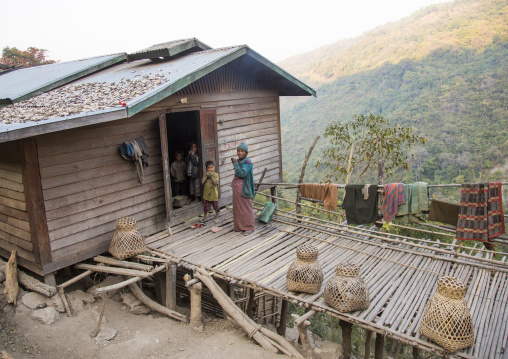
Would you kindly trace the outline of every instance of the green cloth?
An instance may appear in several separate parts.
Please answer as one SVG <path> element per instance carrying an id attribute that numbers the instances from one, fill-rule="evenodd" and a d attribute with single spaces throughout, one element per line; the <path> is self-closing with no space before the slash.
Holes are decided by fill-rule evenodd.
<path id="1" fill-rule="evenodd" d="M 405 203 L 399 206 L 397 217 L 402 217 L 403 222 L 408 222 L 410 221 L 419 223 L 424 221 L 422 214 L 429 211 L 429 204 L 427 188 L 428 188 L 428 184 L 424 182 L 418 182 L 411 184 L 404 184 L 403 189 L 405 199 Z"/>
<path id="2" fill-rule="evenodd" d="M 434 199 L 431 202 L 429 213 L 428 220 L 432 221 L 436 221 L 454 226 L 457 226 L 460 205 L 456 204 L 447 202 Z"/>
<path id="3" fill-rule="evenodd" d="M 210 177 L 209 179 L 206 173 L 203 177 L 203 178 L 207 178 L 203 186 L 203 199 L 211 202 L 218 201 L 218 193 L 219 175 L 216 173 L 215 174 L 214 172 L 213 177 L 218 185 L 215 185 Z"/>
<path id="4" fill-rule="evenodd" d="M 377 206 L 378 198 L 378 191 L 377 193 L 378 186 L 374 184 L 370 185 L 368 191 L 369 196 L 367 200 L 365 200 L 362 192 L 364 185 L 346 185 L 345 189 L 346 193 L 342 206 L 346 212 L 347 225 L 357 225 L 362 224 L 375 223 L 378 218 L 378 210 Z"/>

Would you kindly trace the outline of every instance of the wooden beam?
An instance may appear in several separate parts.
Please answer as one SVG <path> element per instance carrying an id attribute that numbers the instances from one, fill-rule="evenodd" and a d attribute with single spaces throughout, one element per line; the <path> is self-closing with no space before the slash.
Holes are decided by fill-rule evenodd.
<path id="1" fill-rule="evenodd" d="M 171 184 L 170 171 L 169 157 L 168 150 L 168 145 L 167 128 L 166 113 L 159 116 L 160 139 L 163 169 L 163 176 L 165 197 L 166 213 L 167 221 L 166 226 L 169 234 L 171 235 L 171 230 L 170 226 L 172 213 L 173 209 Z"/>
<path id="2" fill-rule="evenodd" d="M 31 238 L 36 263 L 44 265 L 52 262 L 52 257 L 43 195 L 36 144 L 35 138 L 32 137 L 19 142 L 20 155 L 22 163 L 23 183 Z"/>
<path id="3" fill-rule="evenodd" d="M 177 266 L 174 264 L 170 264 L 165 274 L 166 285 L 165 288 L 165 305 L 168 309 L 172 310 L 176 310 L 176 280 L 177 276 L 176 272 Z"/>
<path id="4" fill-rule="evenodd" d="M 282 336 L 285 337 L 286 330 L 286 326 L 288 311 L 288 301 L 282 299 L 281 310 L 279 325 L 277 328 L 277 333 Z"/>
<path id="5" fill-rule="evenodd" d="M 346 321 L 342 320 L 340 320 L 339 324 L 342 330 L 342 358 L 345 359 L 349 359 L 351 358 L 352 350 L 352 343 L 351 338 L 352 328 L 352 324 Z"/>

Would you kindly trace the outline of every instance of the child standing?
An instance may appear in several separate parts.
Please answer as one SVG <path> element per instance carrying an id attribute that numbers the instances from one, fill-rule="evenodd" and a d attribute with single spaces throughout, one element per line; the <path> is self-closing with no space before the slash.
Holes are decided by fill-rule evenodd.
<path id="1" fill-rule="evenodd" d="M 213 205 L 215 212 L 215 220 L 217 220 L 219 216 L 219 211 L 220 211 L 218 199 L 218 191 L 219 175 L 215 171 L 215 163 L 212 161 L 207 161 L 205 164 L 207 172 L 203 177 L 201 181 L 203 185 L 203 196 L 204 216 L 203 221 L 206 219 L 207 215 Z"/>
<path id="2" fill-rule="evenodd" d="M 175 153 L 175 161 L 171 165 L 170 172 L 174 179 L 175 189 L 175 195 L 177 196 L 184 195 L 185 193 L 186 176 L 187 164 L 183 160 L 183 152 L 179 151 Z"/>
<path id="3" fill-rule="evenodd" d="M 189 186 L 189 190 L 192 200 L 199 201 L 201 193 L 200 192 L 199 169 L 199 164 L 198 149 L 196 143 L 191 143 L 191 147 L 185 161 L 187 165 L 187 174 L 189 178 L 190 185 Z"/>

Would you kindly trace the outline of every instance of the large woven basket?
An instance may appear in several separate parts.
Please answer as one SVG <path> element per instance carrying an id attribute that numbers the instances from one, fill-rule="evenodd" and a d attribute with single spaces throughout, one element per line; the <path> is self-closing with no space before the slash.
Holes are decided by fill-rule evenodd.
<path id="1" fill-rule="evenodd" d="M 115 223 L 116 225 L 116 231 L 115 231 L 108 251 L 116 258 L 122 260 L 144 252 L 146 250 L 146 246 L 143 237 L 136 227 L 136 221 L 132 218 L 127 217 L 118 219 Z"/>
<path id="2" fill-rule="evenodd" d="M 429 301 L 425 309 L 421 324 L 419 331 L 420 333 L 441 346 L 450 352 L 454 352 L 474 345 L 474 328 L 471 315 L 465 299 L 466 287 L 461 281 L 453 277 L 445 276 L 438 279 L 437 284 L 437 291 Z"/>
<path id="3" fill-rule="evenodd" d="M 345 262 L 338 265 L 336 269 L 336 275 L 331 278 L 326 284 L 324 294 L 325 303 L 341 312 L 350 312 L 368 308 L 370 301 L 369 291 L 363 279 L 359 276 L 360 272 L 360 268 L 357 264 Z"/>
<path id="4" fill-rule="evenodd" d="M 323 280 L 323 272 L 317 261 L 318 253 L 318 249 L 310 244 L 302 244 L 296 248 L 297 258 L 293 261 L 288 270 L 287 277 L 287 286 L 289 290 L 299 292 L 314 294 L 318 293 L 321 287 Z"/>

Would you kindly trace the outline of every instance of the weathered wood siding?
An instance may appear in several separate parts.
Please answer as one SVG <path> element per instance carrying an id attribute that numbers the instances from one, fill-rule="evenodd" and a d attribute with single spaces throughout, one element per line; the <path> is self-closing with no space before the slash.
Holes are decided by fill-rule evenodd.
<path id="1" fill-rule="evenodd" d="M 22 264 L 28 262 L 35 263 L 26 203 L 24 189 L 22 171 L 22 163 L 17 141 L 0 143 L 0 242 L 1 252 L 4 256 L 8 255 L 11 250 L 16 250 Z"/>
<path id="2" fill-rule="evenodd" d="M 171 111 L 178 111 L 208 109 L 215 109 L 217 114 L 217 122 L 219 150 L 219 167 L 222 204 L 231 202 L 232 192 L 231 183 L 234 173 L 230 158 L 236 155 L 236 148 L 242 142 L 247 142 L 249 149 L 248 156 L 254 164 L 254 175 L 256 182 L 260 177 L 264 168 L 268 168 L 263 182 L 279 182 L 282 176 L 280 138 L 279 97 L 277 92 L 268 90 L 254 90 L 250 91 L 187 95 L 187 105 L 174 105 L 182 96 L 172 96 L 151 107 L 149 110 L 163 111 L 171 107 Z"/>
<path id="3" fill-rule="evenodd" d="M 115 229 L 115 220 L 122 217 L 130 216 L 136 219 L 138 228 L 142 233 L 152 234 L 164 228 L 165 220 L 165 213 L 158 117 L 152 113 L 144 113 L 127 119 L 37 137 L 37 143 L 41 178 L 52 256 L 52 263 L 43 266 L 46 273 L 75 263 L 107 250 Z M 123 160 L 119 153 L 119 146 L 124 142 L 142 135 L 146 131 L 144 137 L 148 148 L 149 166 L 144 168 L 145 183 L 141 185 L 138 181 L 134 162 Z"/>

